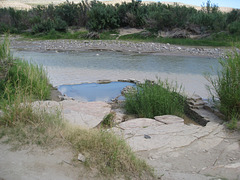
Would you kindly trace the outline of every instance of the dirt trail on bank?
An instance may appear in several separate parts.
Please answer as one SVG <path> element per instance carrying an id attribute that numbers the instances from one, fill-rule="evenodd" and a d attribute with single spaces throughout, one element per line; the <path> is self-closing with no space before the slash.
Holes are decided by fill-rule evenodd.
<path id="1" fill-rule="evenodd" d="M 4 141 L 0 141 L 0 180 L 81 180 L 103 180 L 104 178 L 100 177 L 95 169 L 89 169 L 85 168 L 83 164 L 79 161 L 77 161 L 77 155 L 68 147 L 59 146 L 59 147 L 52 149 L 45 149 L 38 146 L 33 145 L 29 146 L 25 146 L 18 150 L 12 150 L 12 145 L 1 143 Z"/>

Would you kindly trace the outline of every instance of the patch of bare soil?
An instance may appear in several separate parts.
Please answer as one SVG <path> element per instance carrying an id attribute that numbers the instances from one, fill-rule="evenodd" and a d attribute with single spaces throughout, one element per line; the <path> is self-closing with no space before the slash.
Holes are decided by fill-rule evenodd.
<path id="1" fill-rule="evenodd" d="M 73 158 L 77 160 L 77 157 L 72 151 L 69 147 L 59 147 L 55 149 L 48 150 L 35 146 L 29 146 L 13 152 L 11 145 L 0 143 L 0 180 L 34 180 L 38 179 L 55 180 L 71 180 L 102 179 L 101 177 L 98 177 L 97 173 L 89 170 L 84 167 L 84 165 L 77 161 L 73 161 Z"/>

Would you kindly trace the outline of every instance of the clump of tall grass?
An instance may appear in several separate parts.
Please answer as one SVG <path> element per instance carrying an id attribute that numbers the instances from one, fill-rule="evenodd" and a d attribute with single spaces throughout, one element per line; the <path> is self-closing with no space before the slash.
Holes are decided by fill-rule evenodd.
<path id="1" fill-rule="evenodd" d="M 4 39 L 2 44 L 0 44 L 0 80 L 4 78 L 5 78 L 6 74 L 7 74 L 8 70 L 12 64 L 13 60 L 13 59 L 10 52 L 10 43 L 8 39 L 9 38 L 6 38 Z"/>
<path id="2" fill-rule="evenodd" d="M 3 110 L 3 114 L 0 118 L 0 138 L 6 135 L 6 142 L 10 142 L 14 144 L 18 147 L 27 144 L 35 144 L 43 146 L 48 146 L 55 145 L 59 142 L 62 142 L 62 140 L 59 133 L 63 130 L 65 124 L 61 115 L 61 111 L 57 109 L 51 112 L 47 111 L 46 109 L 32 106 L 28 99 L 24 99 L 21 94 L 16 94 L 17 96 L 13 103 L 7 103 Z"/>
<path id="3" fill-rule="evenodd" d="M 9 70 L 7 77 L 7 80 L 10 84 L 13 89 L 16 87 L 21 89 L 25 92 L 37 99 L 45 99 L 49 98 L 50 94 L 51 86 L 48 79 L 47 75 L 43 68 L 43 67 L 37 65 L 29 64 L 28 62 L 19 60 L 15 60 L 13 64 Z"/>
<path id="4" fill-rule="evenodd" d="M 30 96 L 36 99 L 45 99 L 49 98 L 50 94 L 51 87 L 46 73 L 42 67 L 36 65 L 30 64 L 28 62 L 13 58 L 10 52 L 10 47 L 8 38 L 7 36 L 1 45 L 0 43 L 0 94 L 1 92 L 0 98 L 3 99 L 14 100 L 16 91 L 20 91 L 26 95 Z"/>
<path id="5" fill-rule="evenodd" d="M 136 91 L 133 91 L 126 94 L 125 108 L 127 112 L 128 113 L 135 114 L 139 117 L 143 117 L 152 118 L 155 116 L 166 115 L 175 115 L 182 116 L 184 113 L 184 109 L 186 101 L 186 99 L 184 96 L 180 95 L 182 92 L 182 88 L 177 86 L 177 83 L 175 86 L 167 81 L 163 81 L 159 80 L 155 83 L 153 83 L 149 81 L 145 81 L 145 83 L 138 85 L 137 86 Z"/>
<path id="6" fill-rule="evenodd" d="M 19 60 L 13 58 L 10 52 L 10 47 L 8 37 L 6 37 L 3 42 L 0 46 L 0 57 L 1 67 L 0 71 L 2 75 L 0 79 L 0 107 L 4 113 L 0 118 L 1 134 L 5 134 L 4 132 L 8 131 L 12 131 L 17 133 L 7 133 L 10 137 L 14 136 L 18 139 L 27 140 L 27 134 L 31 140 L 34 133 L 41 129 L 43 131 L 45 131 L 40 134 L 44 135 L 52 122 L 55 124 L 58 118 L 50 118 L 51 115 L 49 113 L 45 113 L 39 110 L 39 112 L 35 111 L 30 104 L 34 99 L 38 99 L 42 100 L 48 98 L 50 94 L 50 85 L 46 74 L 43 68 L 35 65 L 30 64 L 26 62 Z M 49 122 L 46 124 L 47 120 Z"/>
<path id="7" fill-rule="evenodd" d="M 212 77 L 208 75 L 207 78 L 211 84 L 212 86 L 213 87 L 208 86 L 208 89 L 211 94 L 214 101 L 215 102 L 219 101 L 218 105 L 217 106 L 222 113 L 226 116 L 226 120 L 236 122 L 236 119 L 240 120 L 240 54 L 235 51 L 234 53 L 230 53 L 228 54 L 228 58 L 219 60 L 219 62 L 221 66 L 221 70 L 218 70 L 217 76 L 216 78 L 212 78 Z M 235 124 L 237 123 L 233 123 L 231 124 Z"/>
<path id="8" fill-rule="evenodd" d="M 134 175 L 141 178 L 141 175 L 146 174 L 150 177 L 153 177 L 153 171 L 144 161 L 137 158 L 133 152 L 130 147 L 125 141 L 125 140 L 117 136 L 111 132 L 101 129 L 93 129 L 89 130 L 78 128 L 71 128 L 73 129 L 66 134 L 66 139 L 68 139 L 76 150 L 86 155 L 87 159 L 87 163 L 91 166 L 97 166 L 101 174 L 110 176 L 114 174 L 122 174 L 126 176 L 130 176 Z"/>

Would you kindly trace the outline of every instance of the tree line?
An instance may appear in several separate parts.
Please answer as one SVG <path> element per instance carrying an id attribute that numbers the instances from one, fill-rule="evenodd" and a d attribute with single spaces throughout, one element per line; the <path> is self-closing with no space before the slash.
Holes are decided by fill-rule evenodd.
<path id="1" fill-rule="evenodd" d="M 231 34 L 240 34 L 240 9 L 234 9 L 230 12 L 226 13 L 219 11 L 219 8 L 208 0 L 205 6 L 199 11 L 192 7 L 180 6 L 177 4 L 171 5 L 167 5 L 160 3 L 145 4 L 139 1 L 133 1 L 129 3 L 124 2 L 120 4 L 108 5 L 98 1 L 90 1 L 92 2 L 83 1 L 80 3 L 76 3 L 67 1 L 61 4 L 55 6 L 51 4 L 47 6 L 40 6 L 40 5 L 29 10 L 18 10 L 11 8 L 0 8 L 0 33 L 10 32 L 11 33 L 20 33 L 29 30 L 32 34 L 43 33 L 47 33 L 53 30 L 60 32 L 66 32 L 69 27 L 85 27 L 90 31 L 96 31 L 111 30 L 122 27 L 146 28 L 147 29 L 156 32 L 160 30 L 166 31 L 176 28 L 186 29 L 190 26 L 194 26 L 199 27 L 201 33 L 226 31 Z"/>

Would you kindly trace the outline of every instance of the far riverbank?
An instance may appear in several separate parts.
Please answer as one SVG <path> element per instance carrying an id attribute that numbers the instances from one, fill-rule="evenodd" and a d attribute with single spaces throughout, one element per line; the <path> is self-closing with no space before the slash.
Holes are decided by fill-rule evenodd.
<path id="1" fill-rule="evenodd" d="M 159 43 L 143 42 L 137 42 L 114 40 L 73 40 L 69 39 L 51 40 L 44 40 L 22 39 L 19 35 L 10 37 L 11 44 L 11 48 L 14 49 L 26 51 L 36 51 L 40 52 L 53 51 L 57 52 L 68 51 L 87 51 L 92 50 L 113 51 L 129 53 L 152 53 L 161 55 L 192 56 L 202 57 L 217 58 L 223 58 L 226 54 L 231 48 L 219 47 L 202 47 L 184 46 Z"/>

